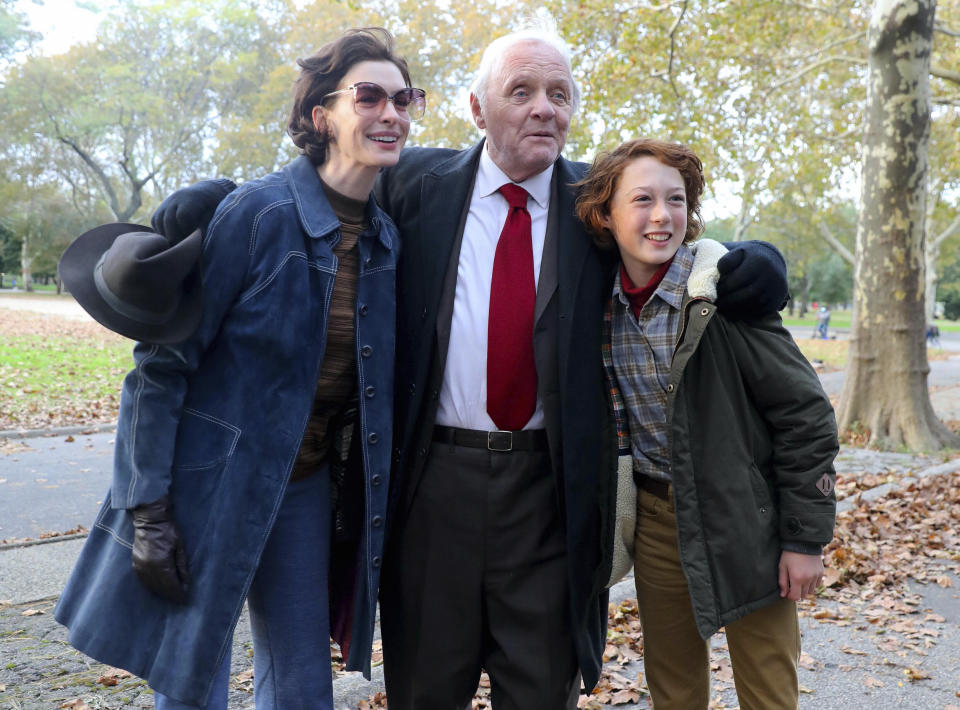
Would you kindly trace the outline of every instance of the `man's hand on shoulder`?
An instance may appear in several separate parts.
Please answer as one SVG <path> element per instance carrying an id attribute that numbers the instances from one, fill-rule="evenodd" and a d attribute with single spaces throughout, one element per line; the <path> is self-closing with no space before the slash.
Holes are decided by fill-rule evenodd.
<path id="1" fill-rule="evenodd" d="M 781 310 L 789 298 L 785 260 L 777 248 L 765 241 L 749 241 L 724 243 L 730 251 L 720 259 L 717 265 L 720 276 L 717 286 L 717 306 L 725 316 L 736 319 L 753 318 Z"/>
<path id="2" fill-rule="evenodd" d="M 165 199 L 151 217 L 151 225 L 154 231 L 165 236 L 172 244 L 176 244 L 199 228 L 205 232 L 219 204 L 236 186 L 232 181 L 224 179 L 215 179 L 202 181 L 176 191 Z"/>

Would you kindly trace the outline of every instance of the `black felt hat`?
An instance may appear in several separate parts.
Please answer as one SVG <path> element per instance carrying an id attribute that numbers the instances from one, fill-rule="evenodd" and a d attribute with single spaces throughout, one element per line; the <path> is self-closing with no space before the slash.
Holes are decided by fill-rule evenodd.
<path id="1" fill-rule="evenodd" d="M 172 244 L 163 236 L 142 225 L 125 223 L 113 223 L 94 228 L 78 237 L 65 251 L 59 263 L 59 271 L 64 283 L 77 301 L 94 319 L 112 331 L 139 341 L 163 344 L 183 341 L 197 328 L 201 314 L 201 281 L 199 263 L 201 248 L 201 231 L 197 230 L 181 241 Z"/>

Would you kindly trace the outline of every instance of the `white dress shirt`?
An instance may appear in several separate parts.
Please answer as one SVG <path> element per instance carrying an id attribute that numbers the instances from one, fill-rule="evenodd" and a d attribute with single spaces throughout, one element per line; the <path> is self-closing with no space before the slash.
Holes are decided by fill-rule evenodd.
<path id="1" fill-rule="evenodd" d="M 487 354 L 488 320 L 493 266 L 497 244 L 509 209 L 507 201 L 497 190 L 504 184 L 512 182 L 492 160 L 485 147 L 482 152 L 461 245 L 449 344 L 436 421 L 439 425 L 489 431 L 498 429 L 487 412 Z M 548 169 L 518 184 L 530 194 L 527 206 L 531 219 L 534 279 L 538 284 L 544 244 L 553 164 Z M 538 397 L 535 411 L 524 429 L 543 429 L 544 421 L 542 403 Z"/>

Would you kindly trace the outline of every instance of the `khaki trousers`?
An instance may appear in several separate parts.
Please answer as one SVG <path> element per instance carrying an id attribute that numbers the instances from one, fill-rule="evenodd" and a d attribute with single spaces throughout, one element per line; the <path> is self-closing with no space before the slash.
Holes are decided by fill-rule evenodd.
<path id="1" fill-rule="evenodd" d="M 638 510 L 635 540 L 635 575 L 639 612 L 644 638 L 644 661 L 647 684 L 656 710 L 706 710 L 710 698 L 709 643 L 701 638 L 695 626 L 688 585 L 680 564 L 675 513 L 672 501 L 665 501 L 642 489 L 638 493 Z M 795 710 L 798 706 L 798 683 L 797 668 L 800 652 L 800 635 L 795 602 L 782 600 L 727 625 L 726 632 L 736 689 L 741 710 Z"/>

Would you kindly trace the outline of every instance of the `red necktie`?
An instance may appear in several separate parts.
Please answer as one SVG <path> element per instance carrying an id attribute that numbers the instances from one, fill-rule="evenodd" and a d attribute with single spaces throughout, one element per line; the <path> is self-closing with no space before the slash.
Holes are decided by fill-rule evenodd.
<path id="1" fill-rule="evenodd" d="M 533 327 L 536 293 L 534 277 L 530 213 L 526 209 L 528 194 L 522 187 L 509 183 L 502 186 L 499 191 L 509 203 L 509 209 L 496 249 L 492 276 L 488 323 L 487 369 L 487 410 L 499 430 L 521 430 L 535 411 L 537 379 L 533 348 Z"/>

